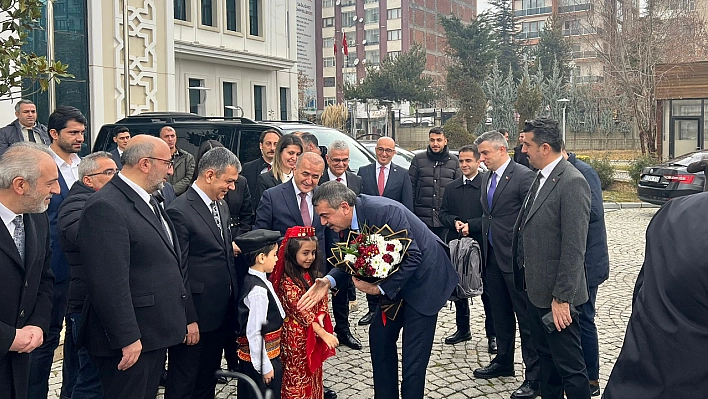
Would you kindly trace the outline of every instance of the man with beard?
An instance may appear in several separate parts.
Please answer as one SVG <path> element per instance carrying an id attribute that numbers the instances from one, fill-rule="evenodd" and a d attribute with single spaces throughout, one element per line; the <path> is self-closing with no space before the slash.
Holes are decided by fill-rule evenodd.
<path id="1" fill-rule="evenodd" d="M 257 191 L 257 181 L 260 174 L 271 170 L 277 144 L 281 136 L 279 132 L 273 129 L 263 131 L 260 137 L 260 145 L 261 157 L 249 162 L 244 163 L 241 174 L 246 178 L 250 193 L 254 196 Z"/>
<path id="2" fill-rule="evenodd" d="M 87 121 L 83 114 L 76 108 L 68 106 L 60 106 L 49 116 L 48 127 L 52 142 L 49 149 L 59 171 L 59 183 L 61 190 L 59 194 L 52 197 L 47 212 L 50 228 L 50 239 L 52 252 L 51 267 L 55 277 L 53 292 L 51 321 L 44 342 L 30 357 L 30 398 L 47 398 L 48 390 L 48 383 L 55 351 L 59 344 L 61 332 L 66 315 L 69 280 L 69 265 L 61 244 L 57 224 L 58 209 L 72 186 L 78 179 L 78 167 L 81 161 L 78 155 L 82 148 Z M 63 346 L 64 354 L 62 372 L 62 391 L 64 396 L 70 396 L 78 369 L 78 355 L 70 339 Z M 70 323 L 67 323 L 69 335 L 71 335 Z"/>
<path id="3" fill-rule="evenodd" d="M 0 391 L 3 397 L 14 399 L 28 399 L 30 353 L 42 344 L 44 333 L 49 328 L 50 320 L 53 278 L 50 267 L 49 225 L 46 215 L 42 214 L 46 210 L 52 194 L 59 194 L 58 173 L 55 165 L 45 146 L 32 143 L 19 143 L 14 145 L 0 157 L 0 219 L 2 223 L 0 230 L 0 274 L 2 278 L 0 285 Z"/>
<path id="4" fill-rule="evenodd" d="M 88 296 L 84 305 L 82 335 L 92 361 L 98 367 L 105 398 L 152 398 L 156 396 L 167 348 L 194 339 L 194 331 L 187 325 L 197 320 L 188 320 L 187 313 L 186 273 L 182 268 L 181 255 L 176 231 L 166 214 L 151 195 L 162 186 L 165 177 L 171 175 L 173 165 L 170 148 L 165 142 L 152 136 L 138 135 L 131 139 L 123 154 L 124 168 L 103 188 L 88 199 L 80 220 L 79 247 Z"/>
<path id="5" fill-rule="evenodd" d="M 35 104 L 31 101 L 26 99 L 22 99 L 15 104 L 15 114 L 17 119 L 10 124 L 0 129 L 0 155 L 6 151 L 13 143 L 25 141 L 49 145 L 51 141 L 47 131 L 47 127 L 37 122 L 37 112 Z"/>
<path id="6" fill-rule="evenodd" d="M 184 150 L 177 147 L 177 137 L 175 129 L 169 126 L 164 126 L 160 131 L 160 138 L 170 147 L 173 172 L 167 179 L 170 184 L 174 187 L 175 194 L 178 196 L 185 192 L 189 188 L 195 167 L 195 160 L 192 154 Z"/>

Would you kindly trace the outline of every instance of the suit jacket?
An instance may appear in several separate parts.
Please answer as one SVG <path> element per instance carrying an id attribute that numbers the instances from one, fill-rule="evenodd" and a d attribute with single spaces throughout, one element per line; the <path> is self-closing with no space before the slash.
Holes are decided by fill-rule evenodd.
<path id="1" fill-rule="evenodd" d="M 47 211 L 49 219 L 50 233 L 50 240 L 52 249 L 51 268 L 57 282 L 63 281 L 69 277 L 70 271 L 69 264 L 64 252 L 64 248 L 62 247 L 60 234 L 57 225 L 58 215 L 60 206 L 64 200 L 69 194 L 69 188 L 64 179 L 62 173 L 58 170 L 60 190 L 60 194 L 52 195 Z"/>
<path id="2" fill-rule="evenodd" d="M 299 203 L 294 190 L 293 183 L 289 181 L 285 183 L 269 189 L 264 192 L 260 203 L 256 213 L 256 218 L 253 229 L 266 229 L 278 231 L 284 236 L 288 228 L 295 226 L 304 226 L 299 207 Z M 322 253 L 326 250 L 325 235 L 325 227 L 321 225 L 320 219 L 313 210 L 313 216 L 312 227 L 314 227 L 319 241 L 319 248 Z"/>
<path id="3" fill-rule="evenodd" d="M 527 193 L 535 177 L 534 173 L 529 169 L 518 165 L 512 160 L 506 168 L 502 177 L 497 183 L 492 202 L 492 209 L 488 207 L 487 192 L 491 171 L 485 174 L 481 183 L 481 200 L 483 212 L 482 235 L 482 250 L 484 258 L 486 259 L 488 248 L 488 232 L 491 228 L 493 246 L 496 259 L 501 270 L 507 273 L 512 273 L 512 252 L 513 228 Z"/>
<path id="4" fill-rule="evenodd" d="M 119 171 L 120 170 L 121 170 L 123 165 L 122 164 L 121 156 L 119 153 L 117 148 L 114 148 L 114 149 L 110 151 L 112 158 L 116 164 Z"/>
<path id="5" fill-rule="evenodd" d="M 163 205 L 163 209 L 166 209 L 171 203 L 171 202 L 175 200 L 177 196 L 173 185 L 168 182 L 165 182 L 163 187 L 161 191 L 163 196 L 163 200 L 162 205 Z"/>
<path id="6" fill-rule="evenodd" d="M 326 242 L 323 253 L 328 258 L 331 254 L 331 249 L 335 243 L 342 241 L 347 237 L 346 232 L 340 234 L 330 229 L 325 229 Z M 362 178 L 349 171 L 346 171 L 346 179 L 348 188 L 358 195 L 361 193 L 362 182 Z M 325 170 L 319 181 L 319 185 L 329 181 L 329 176 L 328 169 Z M 325 261 L 327 271 L 331 267 L 330 263 Z"/>
<path id="7" fill-rule="evenodd" d="M 246 176 L 240 175 L 235 184 L 235 189 L 227 193 L 224 199 L 228 206 L 231 217 L 229 224 L 232 238 L 238 236 L 251 230 L 253 222 L 253 210 L 252 199 Z"/>
<path id="8" fill-rule="evenodd" d="M 444 226 L 455 233 L 455 221 L 459 220 L 469 225 L 469 237 L 474 238 L 481 246 L 482 240 L 482 219 L 483 210 L 481 201 L 481 197 L 483 173 L 478 173 L 474 178 L 470 184 L 464 184 L 464 177 L 455 180 L 446 186 L 440 213 L 440 219 Z M 453 239 L 457 237 L 455 234 L 448 234 L 448 239 Z"/>
<path id="9" fill-rule="evenodd" d="M 362 177 L 358 176 L 352 172 L 346 171 L 347 187 L 353 191 L 358 195 L 361 193 L 362 185 Z M 329 174 L 326 168 L 323 174 L 319 181 L 319 185 L 329 181 Z"/>
<path id="10" fill-rule="evenodd" d="M 261 155 L 257 159 L 247 162 L 242 165 L 242 170 L 240 174 L 246 178 L 248 185 L 250 193 L 253 195 L 258 192 L 257 187 L 258 177 L 263 169 L 267 167 L 268 164 Z"/>
<path id="11" fill-rule="evenodd" d="M 596 287 L 609 278 L 609 258 L 607 240 L 607 234 L 605 225 L 601 183 L 597 172 L 588 164 L 576 158 L 575 154 L 569 153 L 568 161 L 579 170 L 586 180 L 590 188 L 591 198 L 590 219 L 586 246 L 585 261 L 586 276 L 588 287 Z"/>
<path id="12" fill-rule="evenodd" d="M 389 163 L 389 176 L 384 189 L 383 196 L 399 202 L 413 212 L 413 196 L 411 180 L 407 170 L 393 163 Z M 362 194 L 374 196 L 378 196 L 378 177 L 376 174 L 376 163 L 364 166 L 359 169 L 358 174 L 362 179 Z"/>
<path id="13" fill-rule="evenodd" d="M 38 326 L 46 333 L 49 327 L 52 304 L 53 277 L 50 266 L 51 253 L 48 220 L 46 214 L 24 214 L 23 218 L 25 231 L 25 262 L 22 261 L 11 236 L 5 226 L 0 226 L 0 274 L 2 278 L 0 285 L 0 390 L 4 397 L 22 399 L 28 398 L 30 354 L 22 354 L 8 351 L 15 337 L 15 330 L 28 325 Z M 15 396 L 10 396 L 14 385 Z"/>
<path id="14" fill-rule="evenodd" d="M 646 252 L 634 293 L 635 298 L 621 350 L 607 383 L 603 397 L 607 399 L 642 398 L 654 399 L 671 398 L 696 398 L 705 397 L 707 372 L 704 361 L 708 356 L 708 347 L 704 343 L 708 338 L 708 298 L 705 294 L 708 276 L 705 271 L 708 259 L 701 238 L 708 234 L 708 193 L 700 193 L 670 200 L 657 211 L 646 230 Z"/>
<path id="15" fill-rule="evenodd" d="M 392 300 L 404 299 L 406 305 L 427 316 L 436 315 L 449 298 L 459 279 L 448 257 L 448 248 L 418 217 L 397 201 L 377 196 L 358 195 L 355 209 L 360 229 L 365 222 L 368 226 L 381 226 L 388 224 L 393 231 L 407 230 L 412 242 L 399 270 L 380 285 L 386 296 Z M 347 273 L 335 268 L 330 271 L 330 275 L 336 280 L 337 286 L 342 287 L 346 284 Z"/>
<path id="16" fill-rule="evenodd" d="M 524 282 L 529 299 L 534 306 L 541 308 L 550 308 L 553 297 L 565 301 L 574 306 L 582 305 L 589 300 L 585 276 L 584 261 L 590 211 L 590 189 L 582 174 L 562 158 L 538 192 L 525 222 L 521 211 L 514 227 L 515 232 L 522 231 L 514 235 L 512 254 L 517 254 L 519 233 L 523 235 L 523 265 L 517 263 L 517 256 L 512 256 L 515 285 L 518 290 L 524 290 Z M 536 194 L 529 192 L 528 196 Z"/>
<path id="17" fill-rule="evenodd" d="M 195 166 L 195 160 L 192 154 L 184 150 L 177 148 L 177 152 L 173 158 L 174 163 L 173 168 L 173 174 L 168 177 L 168 181 L 174 186 L 174 190 L 177 196 L 183 194 L 190 186 L 194 172 Z"/>
<path id="18" fill-rule="evenodd" d="M 186 273 L 182 268 L 182 264 L 178 236 L 167 215 L 159 206 L 162 216 L 169 225 L 174 244 L 170 240 L 153 210 L 120 176 L 116 176 L 100 190 L 88 199 L 80 220 L 79 247 L 83 272 L 89 295 L 84 306 L 82 335 L 83 342 L 93 356 L 120 356 L 122 348 L 140 339 L 144 352 L 168 347 L 182 342 L 186 333 L 187 318 L 185 309 L 187 305 Z"/>
<path id="19" fill-rule="evenodd" d="M 224 201 L 217 201 L 223 233 L 219 231 L 211 211 L 196 191 L 191 186 L 184 194 L 176 199 L 166 210 L 175 227 L 181 251 L 181 257 L 188 276 L 188 287 L 187 293 L 191 298 L 187 311 L 188 322 L 197 320 L 200 331 L 214 331 L 224 323 L 236 284 L 233 252 L 231 244 L 231 236 L 229 228 L 230 213 Z"/>
<path id="20" fill-rule="evenodd" d="M 15 121 L 0 129 L 0 156 L 14 143 L 24 141 L 24 137 L 18 118 Z M 46 126 L 36 123 L 32 130 L 38 143 L 49 145 L 52 143 Z"/>
<path id="21" fill-rule="evenodd" d="M 265 173 L 258 175 L 257 180 L 256 186 L 257 186 L 255 194 L 253 197 L 253 209 L 257 210 L 260 202 L 262 198 L 263 194 L 267 189 L 275 187 L 281 184 L 283 182 L 276 178 L 272 170 Z"/>

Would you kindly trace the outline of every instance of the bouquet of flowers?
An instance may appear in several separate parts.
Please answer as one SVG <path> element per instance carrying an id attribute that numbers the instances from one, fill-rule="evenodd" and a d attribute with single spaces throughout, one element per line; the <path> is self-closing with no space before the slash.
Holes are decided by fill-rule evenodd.
<path id="1" fill-rule="evenodd" d="M 398 270 L 404 258 L 412 240 L 407 237 L 408 233 L 406 230 L 395 232 L 387 225 L 381 227 L 364 225 L 359 232 L 350 231 L 346 241 L 337 244 L 332 250 L 332 256 L 328 260 L 332 265 L 361 280 L 375 284 L 384 281 Z M 381 295 L 379 299 L 385 315 L 392 321 L 400 308 L 402 301 L 393 302 Z"/>

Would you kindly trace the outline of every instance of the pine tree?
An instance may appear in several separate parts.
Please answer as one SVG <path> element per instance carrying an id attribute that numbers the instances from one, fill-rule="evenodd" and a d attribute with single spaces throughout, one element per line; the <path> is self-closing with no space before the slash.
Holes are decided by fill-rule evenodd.
<path id="1" fill-rule="evenodd" d="M 498 54 L 497 61 L 503 71 L 510 67 L 518 80 L 521 76 L 521 70 L 522 48 L 515 36 L 518 32 L 513 12 L 513 0 L 490 0 L 489 3 L 493 8 L 491 18 L 497 38 L 496 42 Z"/>

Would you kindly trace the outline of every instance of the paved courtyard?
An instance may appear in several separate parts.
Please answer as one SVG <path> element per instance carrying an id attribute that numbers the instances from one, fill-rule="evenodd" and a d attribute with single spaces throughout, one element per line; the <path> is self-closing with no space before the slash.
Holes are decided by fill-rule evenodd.
<path id="1" fill-rule="evenodd" d="M 643 260 L 645 230 L 656 209 L 642 209 L 606 210 L 606 218 L 611 267 L 610 278 L 599 289 L 597 301 L 597 322 L 600 335 L 601 386 L 604 387 L 622 344 L 628 319 L 631 312 L 631 298 L 636 277 Z M 475 379 L 472 375 L 472 369 L 488 364 L 492 356 L 486 352 L 486 339 L 483 328 L 484 316 L 480 300 L 475 300 L 472 310 L 472 324 L 473 340 L 453 346 L 443 344 L 444 338 L 454 332 L 454 307 L 446 307 L 440 312 L 436 334 L 427 375 L 426 398 L 464 399 L 469 398 L 507 398 L 523 381 L 522 363 L 520 349 L 516 354 L 516 376 L 483 380 Z M 357 300 L 358 308 L 352 312 L 353 334 L 361 339 L 365 349 L 358 352 L 345 347 L 338 349 L 337 356 L 326 361 L 324 371 L 326 384 L 338 392 L 338 398 L 366 399 L 373 398 L 372 375 L 368 346 L 368 328 L 356 326 L 356 321 L 363 315 L 366 301 L 360 294 Z M 59 390 L 61 383 L 61 361 L 54 364 L 50 386 L 50 398 L 59 398 Z M 236 382 L 218 386 L 218 398 L 236 398 Z"/>

